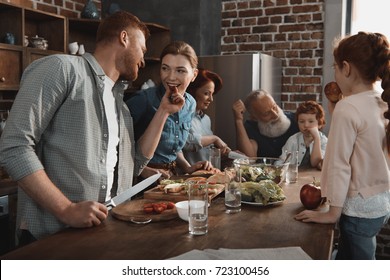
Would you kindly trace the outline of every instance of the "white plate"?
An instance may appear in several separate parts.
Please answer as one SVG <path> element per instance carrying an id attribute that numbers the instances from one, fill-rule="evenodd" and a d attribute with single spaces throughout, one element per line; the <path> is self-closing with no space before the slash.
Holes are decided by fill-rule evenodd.
<path id="1" fill-rule="evenodd" d="M 259 202 L 253 202 L 241 201 L 242 204 L 246 204 L 250 205 L 261 206 L 276 205 L 280 204 L 284 202 L 284 200 L 281 201 L 271 202 L 265 205 L 263 203 Z"/>

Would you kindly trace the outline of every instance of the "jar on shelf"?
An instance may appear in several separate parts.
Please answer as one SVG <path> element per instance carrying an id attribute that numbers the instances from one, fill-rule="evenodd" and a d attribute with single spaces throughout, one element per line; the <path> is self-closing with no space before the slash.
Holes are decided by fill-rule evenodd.
<path id="1" fill-rule="evenodd" d="M 87 0 L 87 2 L 83 8 L 83 9 L 81 12 L 81 18 L 95 19 L 99 19 L 99 15 L 100 17 L 98 10 L 96 6 L 92 0 Z"/>
<path id="2" fill-rule="evenodd" d="M 29 39 L 27 35 L 25 35 L 24 38 L 24 45 L 26 48 L 29 44 Z"/>

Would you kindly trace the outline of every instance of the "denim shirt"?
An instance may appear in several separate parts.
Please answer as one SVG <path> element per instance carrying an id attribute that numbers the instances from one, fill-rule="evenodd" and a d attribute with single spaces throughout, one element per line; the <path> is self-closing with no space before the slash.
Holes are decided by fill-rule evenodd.
<path id="1" fill-rule="evenodd" d="M 150 161 L 150 163 L 169 163 L 177 159 L 177 153 L 181 151 L 185 144 L 189 134 L 192 119 L 195 113 L 196 103 L 195 99 L 189 94 L 185 93 L 185 103 L 183 107 L 179 112 L 169 115 L 162 132 L 160 140 L 153 157 Z M 132 97 L 126 101 L 131 113 L 133 119 L 135 136 L 136 140 L 140 138 L 148 126 L 156 112 L 165 93 L 165 88 L 162 85 L 150 88 L 136 92 Z"/>

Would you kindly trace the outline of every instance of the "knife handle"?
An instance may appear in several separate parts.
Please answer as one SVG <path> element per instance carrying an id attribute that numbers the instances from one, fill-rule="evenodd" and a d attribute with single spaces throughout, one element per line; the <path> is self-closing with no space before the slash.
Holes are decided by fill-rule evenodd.
<path id="1" fill-rule="evenodd" d="M 107 208 L 109 212 L 114 206 L 115 208 L 114 202 L 113 204 L 112 200 L 109 201 L 104 204 Z"/>

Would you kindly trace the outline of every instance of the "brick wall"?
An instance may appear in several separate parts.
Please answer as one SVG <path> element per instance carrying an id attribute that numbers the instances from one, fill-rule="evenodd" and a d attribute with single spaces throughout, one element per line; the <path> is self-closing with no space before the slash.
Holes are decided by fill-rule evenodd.
<path id="1" fill-rule="evenodd" d="M 251 52 L 261 52 L 282 59 L 283 65 L 282 96 L 282 109 L 294 111 L 299 103 L 305 100 L 315 100 L 321 103 L 322 97 L 322 79 L 324 23 L 324 0 L 253 0 L 249 1 L 235 0 L 222 0 L 222 23 L 221 50 L 222 54 L 229 54 Z M 8 0 L 8 2 L 25 5 L 37 9 L 69 17 L 79 17 L 81 11 L 87 0 Z M 101 2 L 95 0 L 96 7 L 100 8 Z"/>
<path id="2" fill-rule="evenodd" d="M 222 54 L 230 54 L 250 52 L 261 52 L 282 59 L 283 65 L 282 98 L 284 109 L 294 111 L 298 103 L 305 100 L 315 100 L 321 103 L 322 97 L 324 28 L 324 0 L 222 0 L 222 23 L 221 46 Z M 78 18 L 86 0 L 0 0 L 69 17 L 74 17 Z M 378 236 L 377 257 L 381 259 L 390 259 L 390 221 L 382 230 Z M 101 1 L 93 1 L 99 9 Z"/>
<path id="3" fill-rule="evenodd" d="M 64 16 L 72 18 L 79 18 L 82 10 L 87 0 L 0 0 L 0 1 L 5 2 L 12 3 L 18 5 L 35 9 Z M 92 0 L 99 10 L 101 6 L 101 0 Z"/>
<path id="4" fill-rule="evenodd" d="M 295 111 L 297 104 L 306 100 L 315 100 L 321 103 L 322 83 L 323 48 L 324 34 L 324 0 L 254 0 L 250 1 L 224 0 L 222 4 L 222 54 L 229 54 L 251 52 L 261 52 L 282 59 L 283 65 L 282 100 L 284 109 Z"/>

